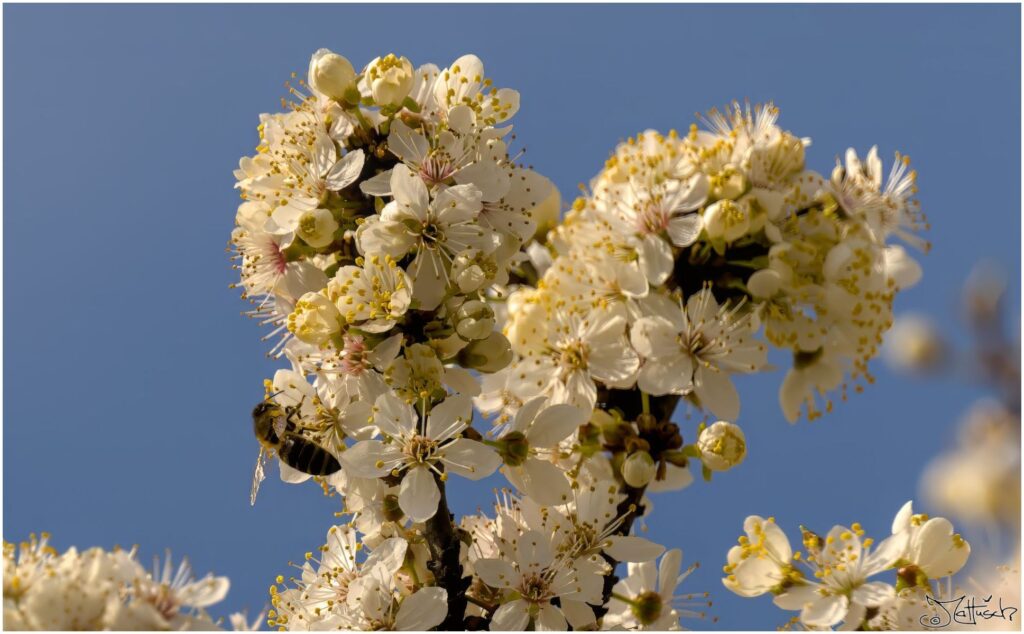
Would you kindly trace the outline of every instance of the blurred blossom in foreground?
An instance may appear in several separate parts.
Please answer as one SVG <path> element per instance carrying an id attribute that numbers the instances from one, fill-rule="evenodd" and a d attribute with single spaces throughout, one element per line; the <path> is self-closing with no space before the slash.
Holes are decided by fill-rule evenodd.
<path id="1" fill-rule="evenodd" d="M 973 405 L 961 424 L 956 445 L 952 450 L 934 459 L 925 471 L 922 484 L 926 496 L 937 506 L 973 524 L 1004 524 L 1012 526 L 1019 520 L 1021 510 L 1019 430 L 1020 418 L 1006 410 L 999 402 L 984 400 Z"/>
<path id="2" fill-rule="evenodd" d="M 219 622 L 212 619 L 204 609 L 223 600 L 229 590 L 229 579 L 209 574 L 197 581 L 186 559 L 174 568 L 169 552 L 163 566 L 156 560 L 152 572 L 146 570 L 136 559 L 136 548 L 129 551 L 116 548 L 111 551 L 93 548 L 80 552 L 73 547 L 61 554 L 49 545 L 49 535 L 43 532 L 38 539 L 35 535 L 18 545 L 4 541 L 4 571 L 3 576 L 4 630 L 220 630 Z"/>
<path id="3" fill-rule="evenodd" d="M 931 505 L 962 520 L 968 529 L 977 530 L 969 582 L 962 588 L 938 588 L 950 601 L 973 593 L 979 602 L 989 602 L 985 609 L 1005 615 L 1020 607 L 1021 428 L 1020 411 L 1020 322 L 1008 319 L 1005 300 L 1007 287 L 1006 273 L 992 262 L 983 262 L 974 267 L 961 293 L 961 312 L 971 335 L 967 345 L 958 350 L 954 339 L 940 335 L 930 324 L 913 318 L 898 320 L 887 346 L 887 359 L 898 370 L 962 377 L 989 393 L 969 406 L 958 425 L 955 439 L 948 450 L 933 459 L 924 471 L 920 488 Z M 919 623 L 909 617 L 923 613 L 923 597 L 909 597 L 902 610 L 886 612 L 890 621 L 908 629 L 922 626 L 973 629 L 978 625 L 950 622 L 950 615 L 932 608 L 933 621 Z M 989 618 L 982 624 L 985 629 L 1020 629 L 1019 619 Z M 936 349 L 943 351 L 941 364 L 931 362 Z"/>

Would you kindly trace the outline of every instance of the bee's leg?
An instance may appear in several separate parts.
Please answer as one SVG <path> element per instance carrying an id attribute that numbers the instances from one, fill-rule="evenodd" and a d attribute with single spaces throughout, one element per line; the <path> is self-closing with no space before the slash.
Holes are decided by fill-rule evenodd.
<path id="1" fill-rule="evenodd" d="M 294 419 L 300 412 L 305 396 L 303 395 L 298 404 L 293 406 L 286 407 L 286 421 L 292 428 L 300 426 Z"/>

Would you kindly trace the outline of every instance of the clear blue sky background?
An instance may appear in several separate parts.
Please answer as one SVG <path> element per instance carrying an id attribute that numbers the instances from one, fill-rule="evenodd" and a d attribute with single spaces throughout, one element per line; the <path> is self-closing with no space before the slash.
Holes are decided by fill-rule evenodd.
<path id="1" fill-rule="evenodd" d="M 243 318 L 225 250 L 238 200 L 231 171 L 256 142 L 257 113 L 276 109 L 290 71 L 303 71 L 313 50 L 329 46 L 359 65 L 390 51 L 444 66 L 460 54 L 476 52 L 498 84 L 520 90 L 523 105 L 514 122 L 529 163 L 554 180 L 568 200 L 595 173 L 617 141 L 648 127 L 687 129 L 694 113 L 734 99 L 776 100 L 785 127 L 813 139 L 808 165 L 827 173 L 837 153 L 878 144 L 887 164 L 896 148 L 912 156 L 920 175 L 921 200 L 934 226 L 924 282 L 898 299 L 898 308 L 923 311 L 958 333 L 954 296 L 973 263 L 986 255 L 1008 268 L 1013 305 L 1019 304 L 1020 214 L 1020 9 L 1016 6 L 387 6 L 4 6 L 4 10 L 4 397 L 3 536 L 16 541 L 31 531 L 51 530 L 57 547 L 139 543 L 146 558 L 166 546 L 191 557 L 198 570 L 228 574 L 234 586 L 222 610 L 263 606 L 273 577 L 322 541 L 334 509 L 313 486 L 293 487 L 268 478 L 256 508 L 249 508 L 248 491 L 256 451 L 248 413 L 277 365 L 266 360 L 256 324 Z M 658 499 L 649 534 L 703 564 L 685 588 L 713 591 L 720 628 L 775 628 L 787 617 L 766 599 L 741 601 L 720 586 L 720 567 L 747 514 L 773 515 L 794 535 L 799 522 L 825 531 L 835 522 L 862 521 L 870 532 L 884 534 L 901 503 L 915 495 L 920 469 L 951 440 L 953 424 L 977 391 L 954 383 L 927 383 L 900 378 L 876 363 L 879 384 L 815 424 L 787 425 L 776 404 L 780 373 L 740 381 L 750 456 L 741 469 Z M 456 484 L 457 511 L 489 505 L 491 487 Z"/>

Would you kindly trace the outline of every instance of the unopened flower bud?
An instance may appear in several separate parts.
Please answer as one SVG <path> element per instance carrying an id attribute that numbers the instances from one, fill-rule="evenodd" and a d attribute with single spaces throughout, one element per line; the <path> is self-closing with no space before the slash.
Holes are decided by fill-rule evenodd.
<path id="1" fill-rule="evenodd" d="M 751 211 L 749 205 L 743 201 L 719 200 L 708 207 L 704 213 L 704 228 L 711 240 L 720 239 L 730 243 L 747 234 L 751 227 Z"/>
<path id="2" fill-rule="evenodd" d="M 321 248 L 331 244 L 339 225 L 329 210 L 319 208 L 303 213 L 298 222 L 296 233 L 300 238 L 310 246 L 316 248 Z"/>
<path id="3" fill-rule="evenodd" d="M 471 248 L 464 250 L 455 257 L 452 264 L 452 278 L 462 293 L 468 294 L 479 290 L 489 279 L 487 262 L 481 256 L 479 250 Z"/>
<path id="4" fill-rule="evenodd" d="M 440 359 L 448 360 L 452 358 L 468 345 L 467 340 L 455 333 L 445 337 L 431 339 L 430 344 Z"/>
<path id="5" fill-rule="evenodd" d="M 509 342 L 502 333 L 494 331 L 485 339 L 473 341 L 461 351 L 458 356 L 460 362 L 463 366 L 487 373 L 497 372 L 507 366 L 512 361 L 512 351 Z"/>
<path id="6" fill-rule="evenodd" d="M 287 328 L 301 341 L 314 345 L 320 345 L 340 331 L 342 317 L 335 304 L 322 294 L 315 292 L 310 292 L 303 295 L 296 304 L 294 309 L 287 319 Z"/>
<path id="7" fill-rule="evenodd" d="M 657 467 L 651 455 L 646 451 L 638 451 L 629 455 L 622 465 L 621 470 L 625 482 L 631 487 L 638 488 L 645 486 L 655 477 L 657 471 Z"/>
<path id="8" fill-rule="evenodd" d="M 764 269 L 754 272 L 748 279 L 746 285 L 752 296 L 757 300 L 763 300 L 772 298 L 781 288 L 782 280 L 780 275 L 777 271 L 770 269 Z"/>
<path id="9" fill-rule="evenodd" d="M 486 338 L 494 329 L 495 325 L 494 312 L 485 302 L 478 300 L 471 300 L 462 304 L 456 312 L 455 316 L 456 322 L 456 330 L 461 337 L 467 340 L 477 340 Z"/>
<path id="10" fill-rule="evenodd" d="M 739 426 L 725 421 L 719 421 L 704 429 L 700 434 L 697 445 L 701 452 L 701 460 L 706 467 L 713 471 L 726 471 L 738 465 L 744 460 L 746 453 L 746 444 L 744 434 Z"/>
<path id="11" fill-rule="evenodd" d="M 404 57 L 397 57 L 393 54 L 389 54 L 383 57 L 377 57 L 366 67 L 366 76 L 374 100 L 378 106 L 399 105 L 409 93 L 414 83 L 414 70 L 410 61 Z"/>
<path id="12" fill-rule="evenodd" d="M 329 97 L 339 101 L 344 99 L 347 91 L 355 86 L 356 73 L 351 63 L 344 57 L 322 48 L 312 58 L 309 71 L 309 83 L 313 89 Z"/>

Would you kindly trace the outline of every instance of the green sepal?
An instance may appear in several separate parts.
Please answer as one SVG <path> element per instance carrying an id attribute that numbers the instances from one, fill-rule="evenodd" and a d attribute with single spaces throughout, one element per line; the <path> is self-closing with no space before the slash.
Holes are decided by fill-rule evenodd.
<path id="1" fill-rule="evenodd" d="M 417 114 L 421 112 L 421 106 L 414 100 L 411 97 L 407 96 L 403 101 L 401 105 L 406 109 L 412 112 Z"/>

